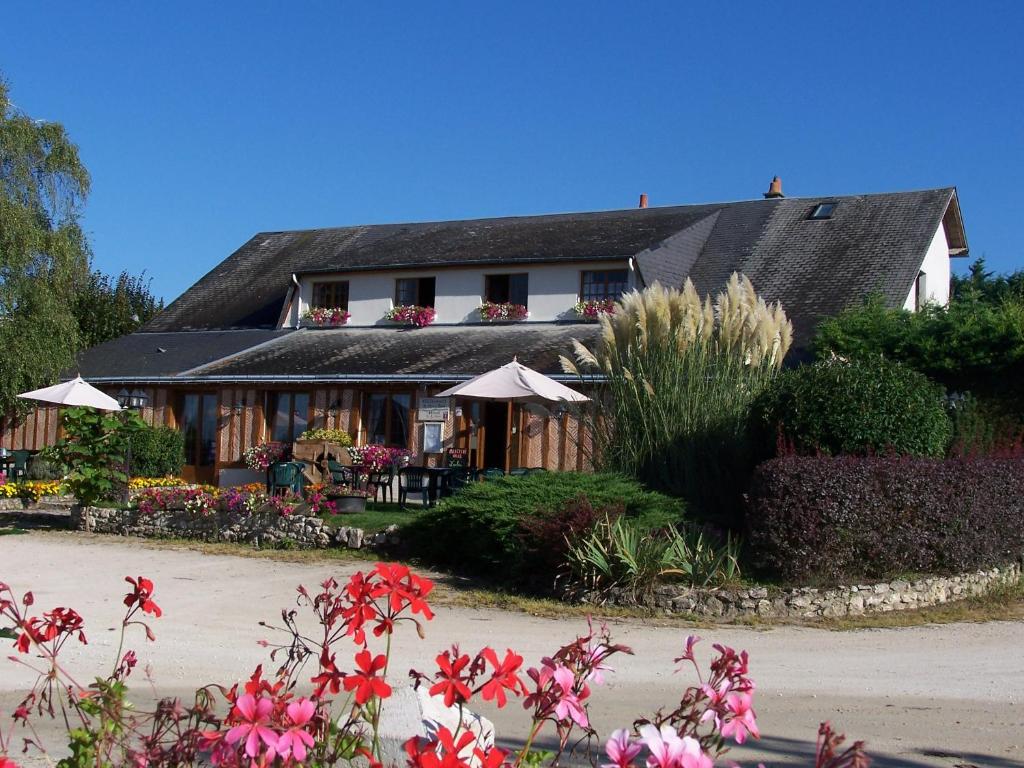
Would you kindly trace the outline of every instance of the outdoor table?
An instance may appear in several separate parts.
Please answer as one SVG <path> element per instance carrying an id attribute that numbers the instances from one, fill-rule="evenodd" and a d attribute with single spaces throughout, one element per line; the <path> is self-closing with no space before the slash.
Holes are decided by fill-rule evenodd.
<path id="1" fill-rule="evenodd" d="M 428 498 L 430 506 L 435 504 L 442 494 L 442 491 L 448 487 L 448 479 L 452 472 L 452 468 L 446 467 L 424 467 L 428 477 Z"/>

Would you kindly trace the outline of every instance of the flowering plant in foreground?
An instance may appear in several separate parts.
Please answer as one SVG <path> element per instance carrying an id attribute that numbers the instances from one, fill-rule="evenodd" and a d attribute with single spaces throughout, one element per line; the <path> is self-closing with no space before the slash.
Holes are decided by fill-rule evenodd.
<path id="1" fill-rule="evenodd" d="M 432 307 L 428 306 L 426 307 L 414 305 L 400 305 L 394 307 L 386 312 L 385 317 L 387 320 L 417 327 L 425 327 L 433 323 L 436 318 L 436 310 Z"/>
<path id="2" fill-rule="evenodd" d="M 0 768 L 17 768 L 13 756 L 19 731 L 23 748 L 45 749 L 34 721 L 47 716 L 66 723 L 71 755 L 60 762 L 61 767 L 175 768 L 202 764 L 228 768 L 315 767 L 354 763 L 381 768 L 380 718 L 394 689 L 388 679 L 393 635 L 401 626 L 412 625 L 420 636 L 434 615 L 427 601 L 433 583 L 401 565 L 379 563 L 370 573 L 355 573 L 344 585 L 329 577 L 313 592 L 300 585 L 295 606 L 281 612 L 282 627 L 263 626 L 282 635 L 281 643 L 261 642 L 278 668 L 268 674 L 260 664 L 243 683 L 204 686 L 188 701 L 162 698 L 150 712 L 129 703 L 127 682 L 138 661 L 133 650 L 123 651 L 127 630 L 138 625 L 152 641 L 156 639 L 147 622 L 162 617 L 151 579 L 129 576 L 118 650 L 112 672 L 84 686 L 60 663 L 61 650 L 70 642 L 86 643 L 84 618 L 68 607 L 31 616 L 32 593 L 18 598 L 7 584 L 0 583 L 0 629 L 14 639 L 15 661 L 38 672 L 35 684 L 15 710 L 7 732 L 0 728 Z M 528 668 L 522 656 L 508 648 L 502 654 L 489 647 L 465 654 L 456 644 L 436 655 L 436 669 L 409 673 L 414 683 L 458 710 L 473 702 L 488 702 L 499 708 L 516 703 L 529 714 L 528 734 L 523 746 L 510 753 L 485 741 L 471 727 L 439 728 L 428 736 L 413 735 L 403 743 L 408 768 L 519 768 L 552 762 L 584 748 L 592 765 L 602 760 L 592 747 L 599 742 L 590 717 L 591 693 L 611 671 L 609 659 L 632 651 L 612 642 L 606 627 L 588 631 Z M 699 684 L 684 689 L 677 709 L 635 721 L 634 728 L 615 730 L 604 745 L 609 768 L 710 768 L 730 740 L 739 743 L 759 735 L 751 702 L 755 686 L 748 676 L 747 655 L 719 645 L 706 677 L 693 657 L 697 638 L 690 637 L 677 661 L 694 666 Z M 816 768 L 865 768 L 867 761 L 859 742 L 839 754 L 841 739 L 824 723 L 819 734 Z M 545 729 L 553 733 L 557 753 L 534 752 L 533 744 Z M 301 613 L 313 614 L 316 629 L 306 630 Z"/>
<path id="3" fill-rule="evenodd" d="M 307 320 L 318 326 L 328 326 L 332 327 L 346 324 L 351 317 L 351 313 L 345 309 L 336 307 L 328 308 L 318 308 L 312 308 L 303 313 L 302 319 Z"/>

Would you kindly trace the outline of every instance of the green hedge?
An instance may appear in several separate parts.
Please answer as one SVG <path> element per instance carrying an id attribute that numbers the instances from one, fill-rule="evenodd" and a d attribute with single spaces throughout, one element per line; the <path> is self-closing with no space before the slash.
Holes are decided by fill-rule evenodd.
<path id="1" fill-rule="evenodd" d="M 536 583 L 530 559 L 531 542 L 525 539 L 519 523 L 524 517 L 557 510 L 583 495 L 595 506 L 621 505 L 626 515 L 654 528 L 677 522 L 682 519 L 684 510 L 681 500 L 648 490 L 633 480 L 611 473 L 544 472 L 521 477 L 509 477 L 473 484 L 420 515 L 414 522 L 402 527 L 403 540 L 412 548 L 413 554 L 430 563 L 459 572 L 487 577 L 494 581 L 510 584 Z"/>
<path id="2" fill-rule="evenodd" d="M 160 477 L 179 474 L 184 464 L 184 437 L 178 430 L 166 426 L 141 428 L 130 436 L 131 450 L 131 475 L 138 477 Z"/>
<path id="3" fill-rule="evenodd" d="M 900 455 L 942 457 L 950 441 L 952 424 L 946 411 L 943 388 L 904 365 L 873 355 L 852 360 L 832 359 L 786 371 L 755 403 L 753 413 L 755 428 L 766 448 L 780 442 L 789 450 L 802 454 L 853 455 L 896 453 Z"/>

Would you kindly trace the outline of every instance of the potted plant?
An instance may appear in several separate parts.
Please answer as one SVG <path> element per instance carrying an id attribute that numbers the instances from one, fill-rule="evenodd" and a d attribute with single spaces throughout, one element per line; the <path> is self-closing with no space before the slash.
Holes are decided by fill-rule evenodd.
<path id="1" fill-rule="evenodd" d="M 351 317 L 351 313 L 344 309 L 336 307 L 328 308 L 315 307 L 309 309 L 302 315 L 302 319 L 308 321 L 313 325 L 320 327 L 334 327 L 345 325 Z"/>
<path id="2" fill-rule="evenodd" d="M 368 491 L 363 490 L 344 485 L 326 485 L 320 490 L 321 495 L 331 501 L 334 505 L 335 511 L 339 514 L 350 514 L 364 512 L 366 508 L 367 499 L 370 495 Z"/>
<path id="3" fill-rule="evenodd" d="M 243 455 L 244 462 L 249 469 L 256 471 L 267 471 L 274 464 L 284 459 L 288 451 L 288 445 L 278 442 L 268 442 L 253 447 L 246 450 Z"/>
<path id="4" fill-rule="evenodd" d="M 414 305 L 399 305 L 388 311 L 385 316 L 386 319 L 396 323 L 417 327 L 425 327 L 433 323 L 436 318 L 436 310 L 432 307 L 425 307 Z"/>
<path id="5" fill-rule="evenodd" d="M 507 302 L 502 303 L 488 302 L 484 302 L 479 308 L 481 320 L 487 322 L 495 322 L 518 321 L 524 320 L 528 318 L 530 313 L 526 306 Z"/>
<path id="6" fill-rule="evenodd" d="M 614 313 L 616 308 L 616 301 L 613 299 L 592 299 L 578 302 L 573 308 L 578 318 L 585 321 L 596 322 L 603 315 L 609 315 Z"/>

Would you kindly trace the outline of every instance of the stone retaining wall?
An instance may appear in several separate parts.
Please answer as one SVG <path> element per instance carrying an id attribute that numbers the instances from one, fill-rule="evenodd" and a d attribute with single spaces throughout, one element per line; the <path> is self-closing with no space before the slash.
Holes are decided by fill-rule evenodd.
<path id="1" fill-rule="evenodd" d="M 75 500 L 73 496 L 45 496 L 40 498 L 38 502 L 33 502 L 27 499 L 15 498 L 4 498 L 0 499 L 0 511 L 18 511 L 28 509 L 40 509 L 51 508 L 57 506 L 62 506 L 67 507 L 73 504 Z"/>
<path id="2" fill-rule="evenodd" d="M 998 567 L 947 577 L 929 577 L 913 580 L 895 580 L 891 582 L 827 588 L 800 588 L 782 589 L 762 587 L 739 589 L 701 589 L 669 584 L 657 586 L 652 595 L 639 600 L 624 590 L 600 598 L 596 595 L 584 596 L 583 602 L 601 602 L 619 605 L 641 605 L 671 613 L 730 619 L 746 616 L 768 618 L 812 618 L 854 616 L 926 607 L 984 594 L 994 588 L 1021 583 L 1021 564 L 1014 563 L 1004 567 Z"/>
<path id="3" fill-rule="evenodd" d="M 71 520 L 73 528 L 88 532 L 157 538 L 178 538 L 228 542 L 243 542 L 262 547 L 287 547 L 316 548 L 339 547 L 354 549 L 396 545 L 398 541 L 397 526 L 369 535 L 359 528 L 329 525 L 320 517 L 299 515 L 284 516 L 274 512 L 259 512 L 251 514 L 217 512 L 204 516 L 180 510 L 143 513 L 135 509 L 117 509 L 77 506 L 72 509 Z"/>

